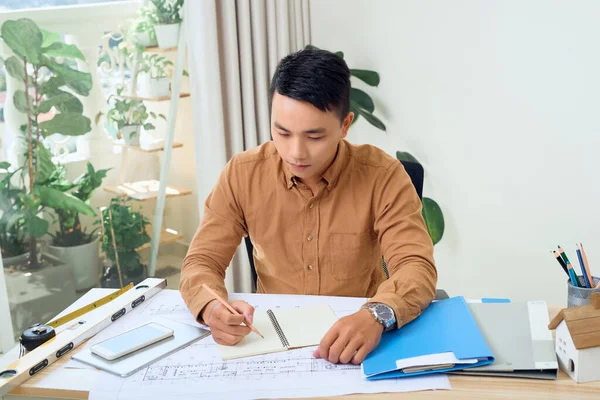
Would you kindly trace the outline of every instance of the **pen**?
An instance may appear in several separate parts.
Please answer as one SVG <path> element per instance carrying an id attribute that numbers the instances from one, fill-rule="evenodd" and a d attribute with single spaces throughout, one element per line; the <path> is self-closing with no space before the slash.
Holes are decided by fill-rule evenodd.
<path id="1" fill-rule="evenodd" d="M 591 273 L 591 271 L 587 257 L 587 256 L 582 243 L 580 243 L 580 246 L 584 263 L 586 270 L 586 272 L 590 281 L 591 287 L 595 286 L 594 285 L 594 281 L 593 276 Z M 600 281 L 596 287 L 596 288 L 600 288 Z"/>
<path id="2" fill-rule="evenodd" d="M 216 297 L 216 299 L 232 313 L 235 315 L 241 315 L 234 308 L 213 290 L 205 284 L 201 284 L 203 285 L 201 286 L 214 296 Z M 264 339 L 264 337 L 253 325 L 246 321 L 244 321 L 247 326 L 254 332 L 260 336 Z"/>
<path id="3" fill-rule="evenodd" d="M 559 252 L 563 260 L 567 265 L 567 268 L 571 271 L 572 271 L 575 278 L 575 280 L 571 283 L 575 286 L 580 287 L 584 287 L 584 286 L 579 280 L 574 270 L 573 269 L 571 264 L 566 254 L 563 249 L 559 246 L 558 245 Z"/>
<path id="4" fill-rule="evenodd" d="M 568 272 L 567 266 L 560 256 L 556 251 L 552 250 L 552 252 L 554 255 L 556 259 L 561 266 L 567 276 L 571 277 L 570 276 Z"/>
<path id="5" fill-rule="evenodd" d="M 593 280 L 591 283 L 589 280 L 582 255 L 579 245 L 576 245 L 576 252 L 578 259 L 583 278 L 585 285 L 586 288 L 592 288 Z"/>

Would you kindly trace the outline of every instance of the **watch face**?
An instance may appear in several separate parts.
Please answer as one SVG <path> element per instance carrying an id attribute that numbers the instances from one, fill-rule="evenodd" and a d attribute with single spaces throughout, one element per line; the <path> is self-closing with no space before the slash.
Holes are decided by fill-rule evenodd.
<path id="1" fill-rule="evenodd" d="M 380 304 L 375 307 L 375 310 L 377 314 L 377 316 L 383 320 L 389 320 L 393 318 L 394 316 L 392 311 L 387 306 Z"/>

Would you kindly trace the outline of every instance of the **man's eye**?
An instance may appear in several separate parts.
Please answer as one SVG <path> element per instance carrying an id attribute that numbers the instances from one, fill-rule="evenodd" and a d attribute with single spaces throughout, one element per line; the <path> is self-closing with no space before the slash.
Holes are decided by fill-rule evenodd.
<path id="1" fill-rule="evenodd" d="M 308 137 L 312 140 L 319 140 L 323 138 L 323 136 L 318 137 L 314 137 L 310 136 Z"/>
<path id="2" fill-rule="evenodd" d="M 288 133 L 280 132 L 279 131 L 279 135 L 283 137 L 288 137 L 289 135 Z"/>

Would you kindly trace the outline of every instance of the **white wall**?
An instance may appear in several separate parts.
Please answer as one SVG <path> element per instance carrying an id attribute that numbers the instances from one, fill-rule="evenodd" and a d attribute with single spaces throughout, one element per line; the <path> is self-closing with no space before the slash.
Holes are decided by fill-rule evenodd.
<path id="1" fill-rule="evenodd" d="M 374 0 L 311 0 L 311 42 L 321 48 L 344 51 L 350 68 L 377 70 L 382 75 L 379 88 L 368 90 L 376 102 L 376 114 L 387 124 L 387 134 L 377 130 L 362 120 L 356 123 L 348 139 L 355 143 L 373 143 L 392 155 L 397 150 L 411 151 L 424 165 L 426 172 L 425 195 L 434 198 L 442 207 L 446 220 L 446 234 L 435 250 L 440 286 L 452 295 L 479 296 L 507 296 L 514 300 L 541 299 L 556 305 L 566 305 L 566 277 L 549 251 L 561 244 L 578 270 L 575 241 L 583 241 L 594 274 L 600 277 L 600 156 L 600 1 L 576 1 L 516 0 L 496 2 L 469 0 L 440 1 Z"/>

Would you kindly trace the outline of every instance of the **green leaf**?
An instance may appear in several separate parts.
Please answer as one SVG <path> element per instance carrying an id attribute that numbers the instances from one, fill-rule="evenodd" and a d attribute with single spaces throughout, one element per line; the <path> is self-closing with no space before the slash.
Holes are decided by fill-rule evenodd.
<path id="1" fill-rule="evenodd" d="M 41 203 L 45 206 L 56 209 L 64 209 L 90 216 L 96 216 L 95 210 L 83 201 L 68 193 L 64 193 L 56 189 L 48 187 L 36 186 L 34 190 L 40 199 Z"/>
<path id="2" fill-rule="evenodd" d="M 54 171 L 55 171 L 56 167 L 52 161 L 52 155 L 43 143 L 39 143 L 36 149 L 38 157 L 38 162 L 36 174 L 36 182 L 46 182 Z"/>
<path id="3" fill-rule="evenodd" d="M 42 48 L 48 47 L 49 46 L 56 42 L 61 42 L 61 39 L 59 34 L 57 33 L 48 31 L 44 29 L 41 29 L 43 40 L 42 44 Z"/>
<path id="4" fill-rule="evenodd" d="M 92 87 L 92 78 L 90 73 L 83 72 L 72 69 L 66 65 L 60 64 L 48 58 L 44 57 L 44 64 L 56 75 L 64 80 L 64 83 L 78 94 L 85 96 L 89 95 Z"/>
<path id="5" fill-rule="evenodd" d="M 29 215 L 25 223 L 27 227 L 29 235 L 39 238 L 43 237 L 48 231 L 49 223 L 45 220 L 35 215 Z"/>
<path id="6" fill-rule="evenodd" d="M 338 51 L 334 53 L 336 54 L 336 55 L 341 58 L 344 59 L 344 53 L 342 51 Z"/>
<path id="7" fill-rule="evenodd" d="M 0 161 L 0 169 L 7 170 L 10 166 L 11 164 L 10 163 L 6 161 L 2 161 L 1 163 Z"/>
<path id="8" fill-rule="evenodd" d="M 151 130 L 155 129 L 155 126 L 151 123 L 146 123 L 142 125 L 145 130 Z"/>
<path id="9" fill-rule="evenodd" d="M 396 154 L 396 158 L 400 161 L 406 161 L 410 162 L 419 163 L 420 165 L 420 162 L 413 156 L 410 153 L 406 152 L 397 151 Z"/>
<path id="10" fill-rule="evenodd" d="M 41 49 L 43 38 L 42 33 L 35 23 L 31 19 L 23 18 L 18 20 L 8 20 L 4 22 L 0 30 L 3 39 L 7 46 L 12 49 L 15 54 L 21 57 L 25 57 L 27 61 L 35 65 L 40 64 L 41 58 Z"/>
<path id="11" fill-rule="evenodd" d="M 369 112 L 369 113 L 373 113 L 375 108 L 374 103 L 370 96 L 365 92 L 359 89 L 351 88 L 350 91 L 350 98 L 355 102 L 362 108 Z"/>
<path id="12" fill-rule="evenodd" d="M 63 43 L 58 41 L 45 48 L 42 48 L 42 53 L 50 57 L 64 57 L 74 59 L 79 59 L 85 61 L 85 57 L 84 56 L 77 46 Z"/>
<path id="13" fill-rule="evenodd" d="M 40 128 L 42 128 L 44 137 L 57 133 L 68 136 L 79 136 L 91 131 L 91 122 L 89 118 L 81 114 L 73 112 L 63 113 L 55 115 L 51 120 L 42 122 L 40 124 Z"/>
<path id="14" fill-rule="evenodd" d="M 57 90 L 61 87 L 65 85 L 65 81 L 62 77 L 52 76 L 48 81 L 40 85 L 40 89 L 39 90 L 40 94 L 55 94 Z"/>
<path id="15" fill-rule="evenodd" d="M 445 226 L 443 214 L 439 206 L 435 201 L 430 198 L 424 197 L 422 200 L 422 214 L 425 221 L 426 227 L 430 237 L 434 245 L 438 243 L 442 238 L 444 231 Z"/>
<path id="16" fill-rule="evenodd" d="M 358 107 L 351 99 L 351 104 L 354 104 L 354 108 L 358 111 L 358 113 L 362 116 L 371 124 L 377 128 L 381 130 L 386 131 L 386 128 L 384 124 L 376 117 L 374 115 L 363 109 Z"/>
<path id="17" fill-rule="evenodd" d="M 46 113 L 50 111 L 52 107 L 56 107 L 60 112 L 66 113 L 70 112 L 83 113 L 83 106 L 80 100 L 75 96 L 70 93 L 58 90 L 57 90 L 54 96 L 48 98 L 40 103 L 38 107 L 38 112 L 42 113 Z"/>
<path id="18" fill-rule="evenodd" d="M 28 113 L 27 106 L 26 93 L 22 90 L 16 90 L 13 97 L 13 101 L 16 109 L 20 112 L 26 114 Z"/>
<path id="19" fill-rule="evenodd" d="M 380 78 L 378 73 L 374 71 L 369 70 L 365 70 L 351 69 L 350 71 L 352 75 L 366 83 L 371 86 L 378 86 L 380 82 Z"/>
<path id="20" fill-rule="evenodd" d="M 13 55 L 5 61 L 5 65 L 7 73 L 12 77 L 18 79 L 22 81 L 25 79 L 25 72 L 23 62 Z"/>
<path id="21" fill-rule="evenodd" d="M 310 44 L 309 44 L 305 46 L 305 49 L 310 50 L 317 50 L 320 48 L 317 48 L 317 47 Z"/>

